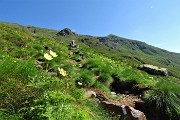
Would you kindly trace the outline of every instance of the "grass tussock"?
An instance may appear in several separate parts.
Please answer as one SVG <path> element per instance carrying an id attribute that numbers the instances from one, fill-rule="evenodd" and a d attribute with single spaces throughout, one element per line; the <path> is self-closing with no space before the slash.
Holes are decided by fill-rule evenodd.
<path id="1" fill-rule="evenodd" d="M 180 106 L 179 102 L 180 98 L 180 87 L 179 85 L 172 82 L 169 82 L 167 81 L 162 80 L 156 84 L 156 88 L 155 89 L 150 91 L 146 93 L 145 99 L 147 103 L 149 108 L 150 108 L 152 114 L 156 115 L 156 117 L 164 116 L 162 117 L 167 118 L 169 118 L 170 119 L 178 115 L 179 115 L 180 110 Z"/>

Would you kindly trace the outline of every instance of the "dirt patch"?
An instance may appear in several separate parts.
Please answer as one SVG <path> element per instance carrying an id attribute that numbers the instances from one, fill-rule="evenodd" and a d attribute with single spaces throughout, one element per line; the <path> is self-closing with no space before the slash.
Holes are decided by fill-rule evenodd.
<path id="1" fill-rule="evenodd" d="M 98 99 L 98 100 L 102 106 L 107 112 L 110 116 L 114 116 L 120 119 L 133 120 L 146 120 L 146 117 L 144 113 L 136 109 L 134 109 L 136 101 L 137 102 L 143 102 L 142 100 L 138 98 L 138 96 L 129 95 L 121 94 L 117 95 L 119 98 L 119 100 L 113 100 L 108 98 L 105 94 L 105 93 L 100 90 L 92 88 L 85 89 L 86 93 L 90 93 L 91 94 L 87 96 L 94 96 L 94 98 Z"/>
<path id="2" fill-rule="evenodd" d="M 120 96 L 119 94 L 120 98 L 119 102 L 124 105 L 134 107 L 132 108 L 136 108 L 136 105 L 139 104 L 143 104 L 144 102 L 142 99 L 137 96 L 132 95 L 120 94 Z"/>

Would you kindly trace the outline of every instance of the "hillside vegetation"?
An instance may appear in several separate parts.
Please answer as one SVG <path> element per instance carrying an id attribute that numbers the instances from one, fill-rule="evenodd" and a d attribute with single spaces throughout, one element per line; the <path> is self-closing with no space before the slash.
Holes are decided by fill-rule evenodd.
<path id="1" fill-rule="evenodd" d="M 121 96 L 112 96 L 110 91 L 114 91 L 120 94 L 131 94 L 141 96 L 141 98 L 144 102 L 146 109 L 139 109 L 146 114 L 148 119 L 159 119 L 163 116 L 164 119 L 178 119 L 180 114 L 180 77 L 178 73 L 180 72 L 180 54 L 166 51 L 146 44 L 138 41 L 134 41 L 112 35 L 105 37 L 96 37 L 85 35 L 79 35 L 70 31 L 67 32 L 52 30 L 30 26 L 23 26 L 16 24 L 1 22 L 0 25 L 0 94 L 0 119 L 15 120 L 23 119 L 30 120 L 93 120 L 99 120 L 122 119 L 115 116 L 108 114 L 99 101 L 85 97 L 84 95 L 87 89 L 95 89 L 102 92 L 106 97 L 112 101 L 122 101 Z M 168 76 L 151 75 L 136 68 L 143 63 L 147 63 L 161 67 L 167 67 L 170 73 Z M 71 40 L 75 40 L 78 47 L 74 49 L 70 50 L 68 45 Z M 127 86 L 127 87 L 120 86 L 122 83 L 131 83 L 131 87 Z M 117 82 L 119 86 L 112 85 Z M 142 88 L 147 89 L 141 91 Z"/>

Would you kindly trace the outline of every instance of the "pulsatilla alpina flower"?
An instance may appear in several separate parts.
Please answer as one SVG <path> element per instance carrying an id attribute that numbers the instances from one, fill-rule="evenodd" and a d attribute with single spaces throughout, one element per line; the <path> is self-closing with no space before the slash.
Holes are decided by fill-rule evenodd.
<path id="1" fill-rule="evenodd" d="M 45 53 L 44 56 L 44 58 L 48 60 L 52 60 L 54 58 L 52 56 L 47 53 Z"/>
<path id="2" fill-rule="evenodd" d="M 58 69 L 59 73 L 63 76 L 67 76 L 67 75 L 66 71 L 61 68 L 58 67 Z"/>
<path id="3" fill-rule="evenodd" d="M 54 52 L 50 50 L 50 55 L 53 57 L 57 57 L 58 55 Z"/>

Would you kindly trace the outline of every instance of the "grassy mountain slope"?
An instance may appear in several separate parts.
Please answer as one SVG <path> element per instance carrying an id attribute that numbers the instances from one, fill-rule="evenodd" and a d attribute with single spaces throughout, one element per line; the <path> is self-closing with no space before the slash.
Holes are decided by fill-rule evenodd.
<path id="1" fill-rule="evenodd" d="M 140 60 L 146 62 L 145 60 L 150 56 L 152 60 L 160 65 L 165 66 L 165 64 L 158 62 L 157 58 L 161 60 L 166 58 L 162 57 L 168 55 L 170 60 L 170 53 L 167 52 L 159 56 L 158 54 L 163 53 L 163 50 L 161 50 L 137 41 L 132 41 L 126 40 L 116 45 L 115 39 L 123 39 L 121 38 L 110 35 L 107 41 L 102 41 L 105 38 L 74 34 L 66 36 L 58 35 L 58 31 L 33 27 L 27 27 L 15 24 L 7 23 L 0 23 L 0 87 L 0 119 L 34 119 L 71 120 L 87 120 L 116 119 L 107 114 L 97 101 L 84 97 L 85 88 L 94 88 L 104 92 L 109 99 L 121 101 L 121 97 L 115 97 L 111 96 L 110 92 L 112 88 L 111 84 L 116 77 L 119 82 L 136 83 L 131 89 L 140 88 L 151 88 L 142 95 L 146 105 L 149 107 L 148 113 L 150 113 L 148 117 L 158 117 L 163 115 L 168 118 L 177 118 L 178 114 L 180 114 L 180 105 L 178 101 L 180 100 L 180 94 L 179 78 L 171 76 L 166 77 L 151 75 L 137 69 L 136 66 L 141 63 Z M 151 51 L 156 50 L 155 58 L 141 50 L 139 46 L 141 44 Z M 71 50 L 68 49 L 68 42 L 73 39 L 76 40 L 76 44 L 80 46 L 79 48 Z M 173 53 L 171 57 L 175 57 L 171 64 L 178 68 L 179 62 L 175 59 L 180 59 Z M 129 49 L 133 42 L 133 49 Z"/>
<path id="2" fill-rule="evenodd" d="M 134 65 L 137 66 L 144 63 L 151 64 L 163 67 L 168 68 L 169 71 L 171 75 L 178 77 L 180 77 L 178 73 L 179 73 L 180 69 L 180 54 L 178 53 L 174 53 L 155 47 L 154 47 L 143 42 L 128 39 L 122 38 L 114 35 L 110 35 L 106 37 L 86 37 L 82 39 L 83 42 L 92 48 L 96 49 L 95 50 L 100 52 L 106 54 L 106 56 L 112 57 L 116 59 L 118 58 L 124 60 L 124 59 L 127 60 Z"/>
<path id="3" fill-rule="evenodd" d="M 73 39 L 75 39 L 80 42 L 84 43 L 92 48 L 96 49 L 95 50 L 105 54 L 110 57 L 114 55 L 114 58 L 120 58 L 124 57 L 125 58 L 132 59 L 133 62 L 136 61 L 140 63 L 147 63 L 157 65 L 163 67 L 169 68 L 170 72 L 174 75 L 180 77 L 178 73 L 180 70 L 180 53 L 175 53 L 171 52 L 155 47 L 154 47 L 143 42 L 128 39 L 116 36 L 111 34 L 105 37 L 97 37 L 81 35 L 76 34 L 74 35 L 69 36 L 65 38 L 61 36 L 56 36 L 59 31 L 55 30 L 52 30 L 44 28 L 40 28 L 31 26 L 23 26 L 16 24 L 11 24 L 3 22 L 5 23 L 2 24 L 8 25 L 15 28 L 18 28 L 26 32 L 29 32 L 34 34 L 34 35 L 46 37 L 61 39 L 67 39 L 63 42 L 68 42 Z"/>
<path id="4" fill-rule="evenodd" d="M 180 70 L 180 53 L 175 53 L 171 52 L 155 47 L 154 47 L 143 42 L 128 39 L 116 36 L 111 34 L 105 37 L 96 37 L 84 35 L 79 35 L 77 34 L 73 35 L 69 35 L 66 39 L 66 37 L 59 36 L 56 34 L 60 31 L 54 30 L 52 30 L 44 28 L 40 28 L 32 26 L 23 26 L 16 24 L 12 24 L 6 23 L 4 22 L 3 24 L 16 28 L 20 29 L 26 32 L 32 33 L 34 35 L 51 38 L 61 39 L 61 41 L 68 43 L 70 40 L 75 39 L 79 44 L 83 43 L 89 46 L 95 50 L 96 51 L 104 54 L 109 57 L 112 57 L 116 59 L 127 60 L 131 63 L 136 66 L 142 63 L 146 63 L 156 65 L 162 67 L 168 68 L 171 75 L 175 76 L 180 78 L 180 75 L 178 74 Z"/>

